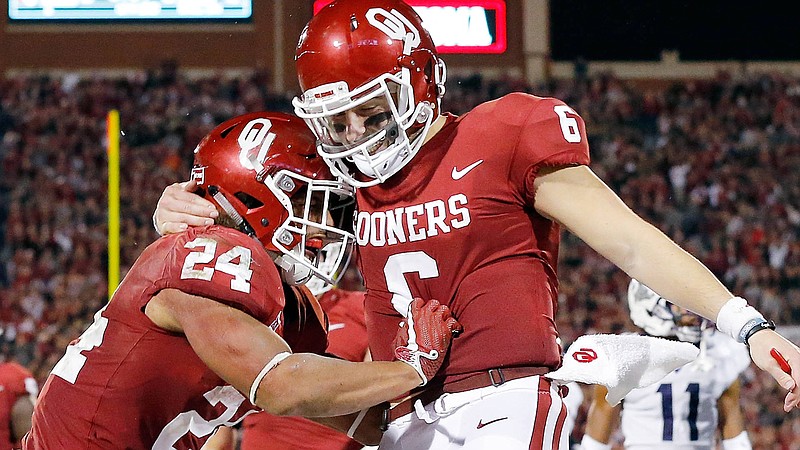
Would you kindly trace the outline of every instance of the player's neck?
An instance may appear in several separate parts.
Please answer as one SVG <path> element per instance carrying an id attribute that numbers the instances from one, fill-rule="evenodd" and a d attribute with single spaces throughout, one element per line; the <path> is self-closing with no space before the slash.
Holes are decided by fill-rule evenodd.
<path id="1" fill-rule="evenodd" d="M 442 128 L 445 124 L 447 119 L 444 115 L 439 115 L 437 119 L 431 124 L 430 128 L 427 133 L 423 142 L 423 145 L 435 136 Z"/>

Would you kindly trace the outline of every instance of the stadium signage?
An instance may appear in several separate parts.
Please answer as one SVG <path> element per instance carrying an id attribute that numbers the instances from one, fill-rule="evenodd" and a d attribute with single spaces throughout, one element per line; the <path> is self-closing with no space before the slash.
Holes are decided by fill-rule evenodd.
<path id="1" fill-rule="evenodd" d="M 507 45 L 506 22 L 506 8 L 505 1 L 499 0 L 406 0 L 409 4 L 413 6 L 422 19 L 424 25 L 437 45 L 437 50 L 442 53 L 480 53 L 497 54 L 505 52 Z M 318 12 L 333 0 L 315 0 L 314 5 L 314 15 Z"/>

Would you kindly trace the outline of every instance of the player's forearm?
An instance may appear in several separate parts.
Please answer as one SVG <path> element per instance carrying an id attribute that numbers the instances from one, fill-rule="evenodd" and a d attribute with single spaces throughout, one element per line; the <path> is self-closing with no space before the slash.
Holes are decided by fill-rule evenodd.
<path id="1" fill-rule="evenodd" d="M 258 405 L 274 415 L 299 415 L 309 417 L 335 416 L 349 414 L 395 398 L 420 385 L 421 379 L 412 367 L 402 362 L 377 362 L 357 363 L 318 356 L 312 354 L 303 353 L 292 355 L 283 361 L 264 378 L 259 387 L 257 397 Z"/>
<path id="2" fill-rule="evenodd" d="M 606 256 L 632 277 L 640 281 L 664 297 L 711 320 L 716 320 L 719 310 L 733 295 L 699 260 L 681 248 L 654 226 L 639 220 L 637 224 L 632 224 L 630 232 L 618 237 L 618 243 L 627 238 L 629 242 L 620 244 L 617 252 L 612 251 Z"/>
<path id="3" fill-rule="evenodd" d="M 585 430 L 585 434 L 597 441 L 601 443 L 607 444 L 610 439 L 613 422 L 613 409 L 610 405 L 600 406 L 593 402 L 589 411 Z"/>
<path id="4" fill-rule="evenodd" d="M 325 417 L 317 417 L 309 419 L 346 434 L 363 445 L 374 446 L 379 444 L 383 433 L 382 429 L 384 412 L 388 407 L 388 403 L 383 403 L 365 410 L 355 413 L 343 416 Z"/>
<path id="5" fill-rule="evenodd" d="M 560 223 L 598 252 L 633 277 L 637 279 L 664 297 L 714 321 L 721 306 L 733 296 L 712 273 L 695 258 L 679 247 L 662 232 L 639 217 L 604 183 L 586 167 L 578 166 L 543 172 L 536 180 L 537 191 L 535 205 L 538 212 Z"/>

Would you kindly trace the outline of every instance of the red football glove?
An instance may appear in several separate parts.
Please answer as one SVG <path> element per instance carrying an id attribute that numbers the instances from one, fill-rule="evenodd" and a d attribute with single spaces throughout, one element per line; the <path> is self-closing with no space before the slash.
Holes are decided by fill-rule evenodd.
<path id="1" fill-rule="evenodd" d="M 436 373 L 443 363 L 447 350 L 454 335 L 461 332 L 462 327 L 450 313 L 449 308 L 435 300 L 425 301 L 416 297 L 410 304 L 406 319 L 400 322 L 400 327 L 394 341 L 395 353 L 395 358 L 410 365 L 418 372 L 422 379 L 421 385 L 425 385 Z"/>

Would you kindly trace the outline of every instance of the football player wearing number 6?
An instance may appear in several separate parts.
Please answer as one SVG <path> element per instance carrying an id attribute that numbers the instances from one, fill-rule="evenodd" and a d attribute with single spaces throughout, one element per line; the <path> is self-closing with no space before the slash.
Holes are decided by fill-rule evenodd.
<path id="1" fill-rule="evenodd" d="M 314 275 L 332 284 L 353 237 L 339 224 L 347 222 L 346 205 L 352 202 L 352 190 L 334 179 L 314 150 L 314 138 L 300 119 L 282 114 L 254 113 L 229 120 L 213 130 L 196 148 L 193 175 L 203 195 L 219 209 L 217 224 L 163 237 L 147 247 L 136 261 L 106 307 L 96 313 L 94 323 L 66 351 L 49 376 L 35 409 L 32 428 L 23 443 L 25 449 L 199 449 L 218 427 L 232 425 L 259 408 L 278 415 L 341 416 L 322 421 L 370 443 L 380 436 L 378 408 L 373 415 L 360 412 L 425 383 L 436 372 L 446 353 L 456 323 L 444 305 L 418 299 L 409 305 L 408 319 L 394 331 L 401 338 L 397 346 L 399 361 L 354 363 L 302 352 L 324 352 L 326 344 L 327 321 L 318 303 L 302 284 Z M 326 243 L 342 249 L 329 269 L 321 269 L 315 261 Z"/>
<path id="2" fill-rule="evenodd" d="M 394 419 L 381 441 L 382 448 L 547 449 L 566 448 L 567 436 L 562 432 L 566 410 L 557 390 L 543 375 L 562 363 L 554 319 L 558 302 L 557 265 L 561 226 L 569 230 L 624 271 L 676 303 L 714 321 L 721 330 L 741 342 L 748 341 L 754 362 L 773 376 L 788 392 L 783 405 L 787 412 L 800 404 L 800 351 L 741 297 L 735 297 L 708 269 L 657 229 L 636 215 L 591 171 L 585 124 L 577 112 L 560 100 L 516 92 L 480 105 L 459 117 L 439 111 L 446 75 L 445 65 L 416 11 L 400 0 L 337 0 L 321 9 L 302 31 L 296 52 L 296 66 L 302 95 L 294 100 L 295 113 L 304 119 L 318 138 L 318 151 L 334 173 L 357 188 L 356 238 L 359 264 L 367 290 L 365 305 L 371 353 L 375 360 L 391 360 L 393 353 L 391 332 L 411 298 L 428 295 L 447 304 L 464 327 L 463 336 L 454 342 L 446 363 L 432 384 L 414 392 L 415 399 L 398 404 L 389 414 Z M 155 216 L 160 232 L 170 232 L 208 220 L 208 205 L 172 188 L 163 195 Z M 788 361 L 792 375 L 784 372 L 769 353 L 775 347 Z"/>

